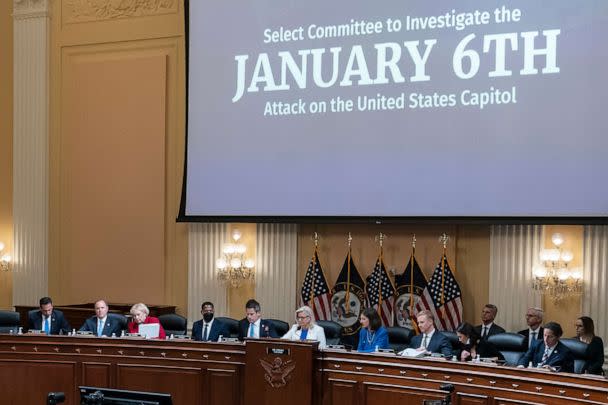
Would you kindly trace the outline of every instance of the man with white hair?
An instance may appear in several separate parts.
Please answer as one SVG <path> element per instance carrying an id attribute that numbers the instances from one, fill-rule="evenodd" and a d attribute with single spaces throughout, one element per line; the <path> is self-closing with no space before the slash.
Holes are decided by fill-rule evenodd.
<path id="1" fill-rule="evenodd" d="M 543 339 L 543 327 L 541 326 L 543 322 L 543 309 L 532 307 L 527 310 L 525 317 L 528 328 L 517 332 L 525 337 L 525 346 L 529 348 L 537 340 Z"/>

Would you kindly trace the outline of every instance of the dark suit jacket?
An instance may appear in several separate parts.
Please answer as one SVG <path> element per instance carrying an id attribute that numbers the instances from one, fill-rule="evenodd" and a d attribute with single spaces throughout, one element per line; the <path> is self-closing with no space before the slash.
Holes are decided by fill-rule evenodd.
<path id="1" fill-rule="evenodd" d="M 529 328 L 526 329 L 518 332 L 518 334 L 522 335 L 525 337 L 524 344 L 527 349 L 529 346 Z M 541 326 L 538 331 L 536 338 L 536 340 L 543 340 L 543 338 L 544 328 Z"/>
<path id="2" fill-rule="evenodd" d="M 261 318 L 260 323 L 260 337 L 266 337 L 279 338 L 278 334 L 274 328 L 273 324 Z M 245 318 L 239 321 L 239 340 L 243 340 L 247 337 L 249 328 L 249 321 Z"/>
<path id="3" fill-rule="evenodd" d="M 446 336 L 442 334 L 439 330 L 435 330 L 427 346 L 427 351 L 434 353 L 441 353 L 445 357 L 451 357 L 453 353 L 452 352 L 452 346 L 450 342 Z M 422 344 L 423 334 L 415 335 L 410 342 L 409 347 L 415 349 L 419 348 Z"/>
<path id="4" fill-rule="evenodd" d="M 112 314 L 108 313 L 107 316 L 106 321 L 103 328 L 102 335 L 107 337 L 111 337 L 113 333 L 117 336 L 121 336 L 122 330 L 121 323 L 119 318 Z M 82 331 L 88 331 L 92 332 L 96 337 L 98 334 L 97 327 L 98 329 L 98 319 L 95 315 L 85 320 L 85 322 L 79 330 Z"/>
<path id="5" fill-rule="evenodd" d="M 560 372 L 574 372 L 574 359 L 572 353 L 563 343 L 559 342 L 544 365 L 547 365 L 553 367 L 560 367 Z M 518 363 L 519 365 L 527 366 L 530 361 L 535 368 L 538 364 L 542 362 L 542 358 L 545 350 L 545 345 L 543 340 L 537 340 L 521 359 Z"/>
<path id="6" fill-rule="evenodd" d="M 603 375 L 604 351 L 604 345 L 602 339 L 595 335 L 587 347 L 585 354 L 585 363 L 580 373 L 584 373 Z"/>
<path id="7" fill-rule="evenodd" d="M 208 334 L 208 341 L 218 341 L 220 335 L 227 338 L 230 337 L 230 332 L 228 329 L 227 325 L 216 319 L 214 319 L 210 330 Z M 204 322 L 201 318 L 201 320 L 194 322 L 192 329 L 192 339 L 196 341 L 203 341 L 203 333 Z"/>
<path id="8" fill-rule="evenodd" d="M 71 331 L 70 325 L 69 325 L 62 312 L 54 309 L 51 315 L 51 327 L 50 334 L 55 335 L 61 334 L 66 334 Z M 28 313 L 28 329 L 37 330 L 42 330 L 42 320 L 43 318 L 40 310 L 33 310 Z"/>
<path id="9" fill-rule="evenodd" d="M 487 337 L 501 333 L 505 333 L 505 329 L 494 323 L 493 323 L 488 332 L 488 335 L 483 339 L 487 341 Z M 482 331 L 482 326 L 484 326 L 480 324 L 480 325 L 475 326 L 474 329 L 478 335 L 479 336 L 481 337 Z"/>

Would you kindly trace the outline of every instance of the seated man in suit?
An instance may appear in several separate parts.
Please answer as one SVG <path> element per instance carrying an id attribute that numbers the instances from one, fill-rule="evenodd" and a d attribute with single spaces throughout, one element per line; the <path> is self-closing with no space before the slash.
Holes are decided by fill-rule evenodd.
<path id="1" fill-rule="evenodd" d="M 525 343 L 524 343 L 527 348 L 531 347 L 535 340 L 543 339 L 543 329 L 542 325 L 543 317 L 543 310 L 539 308 L 529 308 L 526 313 L 526 321 L 528 328 L 524 330 L 517 332 L 525 337 Z"/>
<path id="2" fill-rule="evenodd" d="M 555 322 L 549 322 L 544 327 L 543 340 L 537 340 L 520 360 L 517 366 L 523 368 L 531 363 L 534 367 L 555 369 L 555 371 L 570 372 L 571 374 L 574 370 L 574 359 L 572 354 L 568 348 L 562 343 L 559 340 L 563 333 L 562 326 Z"/>
<path id="3" fill-rule="evenodd" d="M 253 338 L 268 337 L 277 338 L 279 337 L 273 325 L 269 322 L 261 319 L 261 308 L 259 303 L 255 299 L 250 299 L 246 304 L 246 317 L 239 322 L 239 340 L 244 340 L 244 338 Z"/>
<path id="4" fill-rule="evenodd" d="M 229 337 L 230 333 L 226 325 L 225 325 L 220 321 L 214 319 L 214 304 L 208 301 L 201 304 L 201 313 L 203 317 L 201 320 L 194 322 L 192 329 L 192 339 L 196 341 L 218 341 L 220 336 Z"/>
<path id="5" fill-rule="evenodd" d="M 417 322 L 420 333 L 412 338 L 409 347 L 420 351 L 424 351 L 428 353 L 439 353 L 446 357 L 452 357 L 452 347 L 448 338 L 439 331 L 435 329 L 433 313 L 427 310 L 424 310 L 417 313 Z"/>
<path id="6" fill-rule="evenodd" d="M 94 307 L 96 315 L 86 319 L 79 331 L 88 331 L 99 337 L 121 336 L 122 332 L 121 320 L 117 315 L 108 313 L 109 308 L 105 300 L 100 300 L 96 302 Z"/>
<path id="7" fill-rule="evenodd" d="M 497 314 L 497 307 L 492 304 L 486 304 L 482 310 L 481 316 L 482 324 L 475 326 L 475 331 L 481 339 L 486 340 L 490 336 L 501 333 L 505 333 L 505 329 L 494 323 L 495 318 Z"/>
<path id="8" fill-rule="evenodd" d="M 28 329 L 35 330 L 41 330 L 48 335 L 66 334 L 70 332 L 71 328 L 64 316 L 62 312 L 58 310 L 54 310 L 52 301 L 50 297 L 44 297 L 39 300 L 40 311 L 30 311 L 28 315 Z"/>

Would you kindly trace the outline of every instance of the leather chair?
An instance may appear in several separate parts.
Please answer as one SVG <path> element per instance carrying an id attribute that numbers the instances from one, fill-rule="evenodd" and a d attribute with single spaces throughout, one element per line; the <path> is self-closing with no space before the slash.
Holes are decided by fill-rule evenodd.
<path id="1" fill-rule="evenodd" d="M 234 338 L 238 338 L 239 334 L 239 321 L 235 319 L 227 317 L 216 317 L 215 320 L 220 322 L 225 325 L 226 325 L 230 335 L 225 337 Z"/>
<path id="2" fill-rule="evenodd" d="M 128 332 L 128 325 L 129 319 L 126 315 L 116 313 L 112 313 L 111 316 L 114 318 L 118 319 L 120 325 L 120 329 L 123 331 Z"/>
<path id="3" fill-rule="evenodd" d="M 494 345 L 500 352 L 503 356 L 507 365 L 516 366 L 520 360 L 527 351 L 527 347 L 525 344 L 525 337 L 519 334 L 507 332 L 505 333 L 501 333 L 494 335 L 488 336 L 488 342 Z"/>
<path id="4" fill-rule="evenodd" d="M 402 327 L 396 326 L 386 327 L 388 335 L 389 345 L 395 352 L 399 352 L 409 347 L 410 340 L 414 336 L 414 332 L 410 329 Z"/>
<path id="5" fill-rule="evenodd" d="M 459 342 L 457 333 L 453 331 L 440 331 L 450 342 L 452 349 L 453 353 L 457 353 L 460 349 L 460 342 Z"/>
<path id="6" fill-rule="evenodd" d="M 343 327 L 338 323 L 333 321 L 323 320 L 319 320 L 315 322 L 324 329 L 325 338 L 328 345 L 335 345 L 340 344 L 343 330 Z"/>
<path id="7" fill-rule="evenodd" d="M 2 310 L 0 313 L 0 333 L 10 333 L 11 329 L 16 335 L 20 326 L 20 313 L 13 311 L 8 311 Z"/>
<path id="8" fill-rule="evenodd" d="M 158 318 L 165 331 L 167 336 L 174 335 L 187 335 L 187 319 L 181 315 L 175 314 L 165 314 L 158 317 Z"/>
<path id="9" fill-rule="evenodd" d="M 266 319 L 266 321 L 270 322 L 274 327 L 278 335 L 278 337 L 281 337 L 289 331 L 290 327 L 288 323 L 281 320 L 275 319 Z"/>
<path id="10" fill-rule="evenodd" d="M 572 353 L 574 358 L 574 372 L 580 375 L 585 364 L 585 353 L 587 349 L 588 345 L 577 338 L 564 338 L 559 341 L 564 344 Z"/>

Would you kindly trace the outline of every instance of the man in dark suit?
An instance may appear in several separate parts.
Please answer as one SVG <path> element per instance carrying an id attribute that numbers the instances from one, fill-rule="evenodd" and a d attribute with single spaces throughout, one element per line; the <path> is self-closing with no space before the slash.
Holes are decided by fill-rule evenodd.
<path id="1" fill-rule="evenodd" d="M 109 308 L 105 300 L 100 300 L 96 302 L 94 307 L 96 315 L 85 320 L 85 322 L 79 330 L 82 331 L 88 331 L 99 337 L 121 336 L 123 328 L 120 317 L 114 314 L 108 313 Z"/>
<path id="2" fill-rule="evenodd" d="M 492 304 L 486 304 L 482 310 L 481 316 L 482 324 L 475 326 L 475 331 L 483 340 L 487 340 L 488 337 L 497 334 L 501 333 L 505 333 L 505 329 L 494 323 L 494 320 L 497 314 L 497 307 Z"/>
<path id="3" fill-rule="evenodd" d="M 250 299 L 246 304 L 246 317 L 239 322 L 239 340 L 244 340 L 244 338 L 255 338 L 266 337 L 279 338 L 278 334 L 275 329 L 273 324 L 265 320 L 261 319 L 261 308 L 259 303 L 255 299 Z"/>
<path id="4" fill-rule="evenodd" d="M 39 302 L 40 310 L 33 310 L 28 313 L 28 330 L 41 330 L 48 335 L 67 334 L 71 329 L 62 312 L 58 310 L 54 310 L 52 301 L 50 297 L 42 297 Z"/>
<path id="5" fill-rule="evenodd" d="M 201 320 L 194 322 L 192 330 L 192 339 L 196 341 L 218 341 L 220 336 L 229 337 L 230 333 L 226 325 L 214 318 L 214 304 L 208 301 L 201 304 L 201 313 L 203 317 Z"/>
<path id="6" fill-rule="evenodd" d="M 544 330 L 542 326 L 543 316 L 543 310 L 539 308 L 528 308 L 526 315 L 526 321 L 528 328 L 524 330 L 517 332 L 525 337 L 524 345 L 529 349 L 535 341 L 543 339 L 543 334 Z"/>
<path id="7" fill-rule="evenodd" d="M 549 322 L 544 327 L 544 331 L 543 340 L 537 340 L 520 360 L 517 367 L 524 367 L 532 363 L 532 367 L 551 368 L 557 369 L 554 371 L 568 372 L 572 373 L 574 370 L 574 359 L 572 354 L 568 348 L 562 343 L 559 340 L 563 333 L 562 326 L 554 322 Z"/>
<path id="8" fill-rule="evenodd" d="M 417 322 L 420 333 L 411 339 L 409 347 L 421 351 L 425 351 L 428 353 L 439 353 L 446 357 L 452 357 L 452 346 L 448 338 L 439 331 L 435 329 L 434 322 L 434 318 L 433 313 L 427 310 L 424 310 L 417 313 Z"/>

